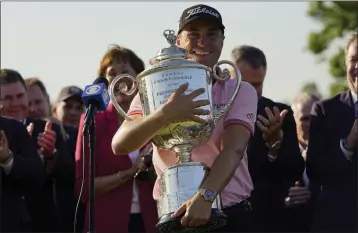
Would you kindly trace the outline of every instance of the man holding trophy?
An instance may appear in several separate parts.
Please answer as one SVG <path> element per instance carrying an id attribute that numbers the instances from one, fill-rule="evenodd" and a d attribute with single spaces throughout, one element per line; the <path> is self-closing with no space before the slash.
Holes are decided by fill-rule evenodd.
<path id="1" fill-rule="evenodd" d="M 139 85 L 139 93 L 134 99 L 127 115 L 118 107 L 117 109 L 126 119 L 113 138 L 112 147 L 116 155 L 126 154 L 136 150 L 152 140 L 154 145 L 153 154 L 153 163 L 158 176 L 153 193 L 154 197 L 157 201 L 159 220 L 157 227 L 160 232 L 218 231 L 223 232 L 249 231 L 251 206 L 248 200 L 253 189 L 253 185 L 248 171 L 246 149 L 248 141 L 253 134 L 257 108 L 257 93 L 249 83 L 241 82 L 240 70 L 234 69 L 239 78 L 235 80 L 218 74 L 218 65 L 225 63 L 234 66 L 234 64 L 226 61 L 219 61 L 224 41 L 224 27 L 220 13 L 214 8 L 204 5 L 197 5 L 184 10 L 180 19 L 178 35 L 174 36 L 174 31 L 168 30 L 163 33 L 171 47 L 161 50 L 150 68 L 134 78 L 127 75 L 121 75 L 113 81 L 112 90 L 116 82 L 126 76 Z M 120 85 L 125 93 L 129 88 Z"/>

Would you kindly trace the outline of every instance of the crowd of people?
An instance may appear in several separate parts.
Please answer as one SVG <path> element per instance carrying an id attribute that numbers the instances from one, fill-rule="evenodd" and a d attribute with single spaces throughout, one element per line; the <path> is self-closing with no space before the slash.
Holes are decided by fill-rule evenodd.
<path id="1" fill-rule="evenodd" d="M 182 226 L 196 227 L 205 224 L 210 217 L 212 201 L 206 192 L 222 195 L 223 211 L 227 216 L 228 223 L 216 232 L 357 232 L 357 186 L 358 104 L 357 98 L 358 78 L 358 36 L 354 33 L 347 43 L 345 58 L 349 91 L 328 99 L 320 99 L 311 93 L 301 93 L 294 98 L 291 106 L 276 102 L 263 95 L 263 88 L 268 65 L 264 52 L 254 46 L 244 45 L 233 48 L 231 59 L 243 74 L 239 92 L 228 112 L 216 125 L 211 140 L 192 152 L 193 161 L 205 162 L 211 169 L 197 193 L 174 213 L 172 217 L 181 217 Z M 50 105 L 50 96 L 41 80 L 35 77 L 23 78 L 19 70 L 2 68 L 0 76 L 0 175 L 1 199 L 0 232 L 87 232 L 89 224 L 89 152 L 87 148 L 88 137 L 82 137 L 85 115 L 85 108 L 81 98 L 83 90 L 75 86 L 67 86 L 62 89 L 54 103 Z M 189 85 L 183 84 L 162 107 L 148 116 L 143 116 L 138 91 L 130 95 L 116 93 L 117 102 L 133 120 L 127 122 L 110 103 L 105 111 L 100 111 L 95 115 L 96 129 L 95 146 L 95 211 L 94 216 L 96 232 L 155 232 L 158 219 L 156 201 L 160 195 L 158 180 L 165 169 L 177 161 L 174 153 L 162 150 L 151 144 L 151 138 L 167 124 L 184 120 L 203 121 L 196 116 L 210 113 L 200 108 L 209 102 L 193 100 L 204 91 L 199 89 L 190 94 L 184 94 Z M 220 13 L 208 5 L 195 5 L 184 10 L 179 22 L 179 29 L 176 43 L 190 54 L 190 59 L 212 68 L 221 55 L 225 37 L 225 27 Z M 137 54 L 128 48 L 112 44 L 99 63 L 98 75 L 107 79 L 111 83 L 115 77 L 121 74 L 129 74 L 135 77 L 145 69 L 145 64 Z M 226 104 L 238 79 L 233 75 L 227 82 L 213 80 L 213 100 L 217 109 Z M 152 164 L 145 162 L 144 157 L 152 158 Z M 132 83 L 128 80 L 127 85 L 131 88 Z"/>

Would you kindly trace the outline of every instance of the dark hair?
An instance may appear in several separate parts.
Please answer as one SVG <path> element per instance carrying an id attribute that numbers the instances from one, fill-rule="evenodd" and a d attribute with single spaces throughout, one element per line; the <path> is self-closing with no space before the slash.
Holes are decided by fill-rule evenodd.
<path id="1" fill-rule="evenodd" d="M 25 79 L 25 82 L 27 87 L 38 86 L 47 100 L 49 103 L 50 101 L 50 99 L 47 91 L 45 87 L 45 86 L 41 80 L 35 77 L 33 77 Z"/>
<path id="2" fill-rule="evenodd" d="M 141 73 L 145 69 L 145 65 L 143 61 L 131 50 L 127 48 L 125 48 L 115 44 L 112 44 L 101 60 L 100 65 L 98 72 L 98 76 L 100 76 L 104 77 L 105 75 L 106 70 L 110 64 L 114 61 L 119 61 L 121 60 L 125 62 L 129 62 L 129 63 L 137 74 Z"/>
<path id="3" fill-rule="evenodd" d="M 256 69 L 262 67 L 267 68 L 267 64 L 266 57 L 262 50 L 259 49 L 255 47 L 247 45 L 244 45 L 236 47 L 232 50 L 231 57 L 232 55 L 233 62 L 237 63 L 241 61 L 244 61 L 248 63 L 252 68 Z"/>
<path id="4" fill-rule="evenodd" d="M 27 89 L 26 86 L 25 82 L 23 78 L 18 71 L 11 69 L 1 69 L 0 80 L 0 86 L 6 84 L 10 84 L 19 82 L 23 85 L 25 89 Z"/>

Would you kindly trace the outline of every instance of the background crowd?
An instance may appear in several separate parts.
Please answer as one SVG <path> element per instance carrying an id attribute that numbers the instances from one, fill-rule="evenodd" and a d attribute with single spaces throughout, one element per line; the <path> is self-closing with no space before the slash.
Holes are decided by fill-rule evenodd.
<path id="1" fill-rule="evenodd" d="M 263 95 L 263 90 L 268 62 L 263 51 L 253 45 L 240 45 L 232 49 L 230 60 L 235 63 L 242 73 L 243 79 L 254 87 L 258 96 L 257 114 L 270 119 L 271 110 L 284 111 L 279 129 L 282 134 L 277 152 L 275 146 L 268 144 L 260 124 L 255 124 L 255 131 L 247 146 L 248 169 L 254 187 L 248 200 L 250 208 L 249 214 L 252 222 L 249 232 L 306 232 L 318 230 L 324 232 L 357 232 L 357 160 L 358 126 L 357 84 L 358 66 L 357 35 L 353 34 L 346 44 L 344 59 L 348 90 L 328 99 L 322 99 L 314 93 L 303 92 L 294 97 L 290 106 L 274 101 Z M 83 91 L 80 86 L 64 86 L 59 93 L 48 93 L 40 77 L 23 77 L 16 67 L 2 68 L 0 76 L 0 127 L 2 131 L 0 148 L 1 184 L 1 203 L 0 232 L 84 232 L 88 230 L 89 188 L 88 170 L 89 152 L 83 145 L 88 143 L 88 138 L 82 136 L 85 108 L 81 98 Z M 155 225 L 158 221 L 156 202 L 153 198 L 153 191 L 156 175 L 152 165 L 144 162 L 143 158 L 151 156 L 152 146 L 148 144 L 138 150 L 123 156 L 116 156 L 112 150 L 111 141 L 124 120 L 110 103 L 106 111 L 98 112 L 96 117 L 95 184 L 95 223 L 97 232 L 155 232 Z M 128 74 L 135 76 L 145 70 L 145 63 L 135 51 L 113 43 L 100 59 L 97 76 L 105 77 L 110 84 L 117 75 Z M 126 111 L 130 110 L 131 103 L 137 92 L 131 95 L 117 94 L 117 103 Z M 50 96 L 57 96 L 54 102 L 50 103 Z M 127 86 L 132 85 L 128 79 Z"/>

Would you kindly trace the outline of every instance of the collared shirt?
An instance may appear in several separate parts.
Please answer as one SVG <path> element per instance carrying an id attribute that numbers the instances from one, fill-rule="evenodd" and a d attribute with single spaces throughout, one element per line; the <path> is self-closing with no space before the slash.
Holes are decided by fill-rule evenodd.
<path id="1" fill-rule="evenodd" d="M 344 139 L 341 139 L 340 142 L 340 147 L 343 153 L 347 160 L 351 161 L 352 159 L 352 155 L 353 157 L 354 152 L 348 150 L 344 147 L 343 142 Z M 358 109 L 355 109 L 358 107 L 357 104 L 358 99 L 357 101 L 358 96 L 357 98 L 357 93 L 356 93 L 352 91 L 351 90 L 352 101 L 353 99 L 353 103 L 355 110 L 354 108 L 355 114 L 358 110 Z"/>
<path id="2" fill-rule="evenodd" d="M 257 95 L 254 88 L 246 82 L 242 82 L 237 96 L 233 102 L 225 117 L 222 117 L 216 125 L 210 140 L 205 144 L 192 150 L 192 160 L 202 162 L 210 168 L 220 152 L 221 136 L 225 127 L 231 124 L 240 124 L 246 127 L 253 136 L 256 119 L 257 105 Z M 253 184 L 249 172 L 247 155 L 245 150 L 245 154 L 230 181 L 221 193 L 223 207 L 228 207 L 240 202 L 250 197 L 253 188 Z M 153 146 L 153 164 L 157 173 L 157 180 L 154 187 L 153 195 L 156 200 L 160 197 L 159 179 L 164 170 L 170 166 L 176 164 L 177 157 L 173 152 L 169 152 Z M 228 99 L 232 94 L 236 84 L 236 80 L 229 80 L 223 83 L 217 81 L 212 89 L 212 97 L 215 108 L 219 111 L 222 107 L 226 105 Z M 138 93 L 131 104 L 128 115 L 142 114 L 142 107 Z"/>
<path id="3" fill-rule="evenodd" d="M 302 177 L 302 178 L 304 182 L 304 186 L 307 187 L 308 187 L 310 181 L 309 180 L 308 175 L 307 177 L 306 167 L 305 167 Z M 299 146 L 302 156 L 306 157 L 304 156 L 307 156 L 303 154 L 307 152 L 307 148 L 306 150 L 303 146 L 302 147 L 300 143 Z"/>

